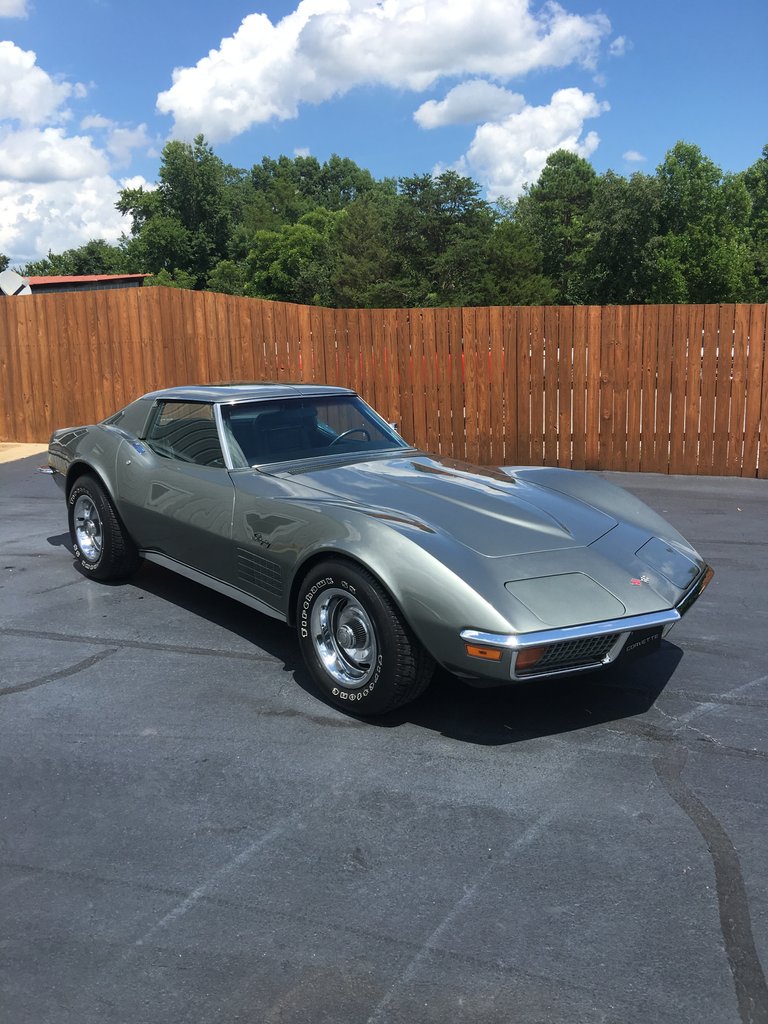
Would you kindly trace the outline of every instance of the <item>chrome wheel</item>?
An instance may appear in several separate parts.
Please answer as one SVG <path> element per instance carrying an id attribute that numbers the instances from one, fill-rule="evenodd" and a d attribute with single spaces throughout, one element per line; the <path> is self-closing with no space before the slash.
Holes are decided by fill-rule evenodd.
<path id="1" fill-rule="evenodd" d="M 318 658 L 328 674 L 339 684 L 354 689 L 365 686 L 373 674 L 376 665 L 378 646 L 375 630 L 370 618 L 362 604 L 348 591 L 329 587 L 319 595 L 311 611 L 310 628 L 311 638 Z"/>
<path id="2" fill-rule="evenodd" d="M 77 545 L 84 559 L 91 563 L 97 563 L 101 557 L 103 546 L 103 530 L 102 521 L 92 498 L 87 494 L 80 494 L 77 498 L 73 511 L 74 531 Z"/>

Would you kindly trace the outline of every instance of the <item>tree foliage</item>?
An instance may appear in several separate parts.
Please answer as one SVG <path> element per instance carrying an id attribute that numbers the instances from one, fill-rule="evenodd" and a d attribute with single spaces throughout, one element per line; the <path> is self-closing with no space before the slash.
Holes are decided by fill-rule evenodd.
<path id="1" fill-rule="evenodd" d="M 335 155 L 323 163 L 310 156 L 264 158 L 248 170 L 227 165 L 199 135 L 192 144 L 172 140 L 164 148 L 156 188 L 123 188 L 115 205 L 128 219 L 128 229 L 117 246 L 96 240 L 27 265 L 27 274 L 151 273 L 153 283 L 304 303 L 351 307 L 407 307 L 456 305 L 768 301 L 768 145 L 752 166 L 740 174 L 725 174 L 694 145 L 678 141 L 653 174 L 598 174 L 587 160 L 565 150 L 551 154 L 539 176 L 516 201 L 486 202 L 476 182 L 453 171 L 379 180 L 351 160 Z M 9 262 L 0 254 L 0 269 Z"/>

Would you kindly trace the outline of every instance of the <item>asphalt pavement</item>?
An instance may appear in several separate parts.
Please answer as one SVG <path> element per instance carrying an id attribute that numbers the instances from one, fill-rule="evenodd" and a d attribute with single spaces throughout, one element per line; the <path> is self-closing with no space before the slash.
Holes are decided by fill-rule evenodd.
<path id="1" fill-rule="evenodd" d="M 155 566 L 145 565 L 130 582 L 110 586 L 85 579 L 73 567 L 62 497 L 35 457 L 0 466 L 0 1021 L 19 1024 L 540 1024 L 768 1024 L 768 814 L 768 481 L 607 474 L 668 517 L 716 568 L 715 581 L 655 655 L 601 674 L 501 690 L 474 690 L 442 672 L 418 702 L 374 724 L 330 709 L 313 691 L 290 629 Z"/>

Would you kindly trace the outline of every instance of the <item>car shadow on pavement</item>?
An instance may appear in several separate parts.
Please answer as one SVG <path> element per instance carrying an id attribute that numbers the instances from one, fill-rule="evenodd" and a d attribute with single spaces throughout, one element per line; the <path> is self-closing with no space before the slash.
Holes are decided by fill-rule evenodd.
<path id="1" fill-rule="evenodd" d="M 665 640 L 654 654 L 595 673 L 496 688 L 474 688 L 439 667 L 428 690 L 414 702 L 376 719 L 347 714 L 346 718 L 362 727 L 393 728 L 411 724 L 463 742 L 484 745 L 502 745 L 584 729 L 646 713 L 670 680 L 682 656 L 682 650 Z M 284 671 L 292 674 L 297 685 L 321 704 L 341 714 L 316 687 L 303 664 L 294 631 L 290 627 L 156 565 L 146 562 L 135 576 L 123 583 L 166 600 L 240 637 L 284 664 Z M 316 722 L 338 723 L 321 714 L 308 714 Z"/>
<path id="2" fill-rule="evenodd" d="M 419 700 L 389 715 L 381 724 L 394 725 L 407 721 L 464 742 L 482 745 L 502 745 L 589 728 L 645 714 L 667 685 L 682 657 L 682 650 L 665 640 L 657 652 L 642 659 L 596 672 L 489 689 L 473 687 L 438 668 L 430 687 Z"/>

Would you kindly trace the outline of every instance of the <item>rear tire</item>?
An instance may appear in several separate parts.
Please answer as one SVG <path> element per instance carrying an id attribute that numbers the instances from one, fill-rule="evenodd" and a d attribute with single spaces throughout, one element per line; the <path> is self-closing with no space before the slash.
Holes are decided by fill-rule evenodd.
<path id="1" fill-rule="evenodd" d="M 373 576 L 364 569 L 342 561 L 327 561 L 316 566 L 306 575 L 299 592 L 296 617 L 299 642 L 306 665 L 320 689 L 334 705 L 361 715 L 380 715 L 412 701 L 424 691 L 431 680 L 434 663 L 412 632 L 389 596 Z"/>
<path id="2" fill-rule="evenodd" d="M 73 550 L 78 567 L 87 576 L 102 581 L 114 580 L 126 577 L 136 569 L 138 562 L 138 552 L 121 521 L 112 501 L 102 484 L 94 476 L 84 475 L 76 480 L 68 496 L 68 518 Z"/>

